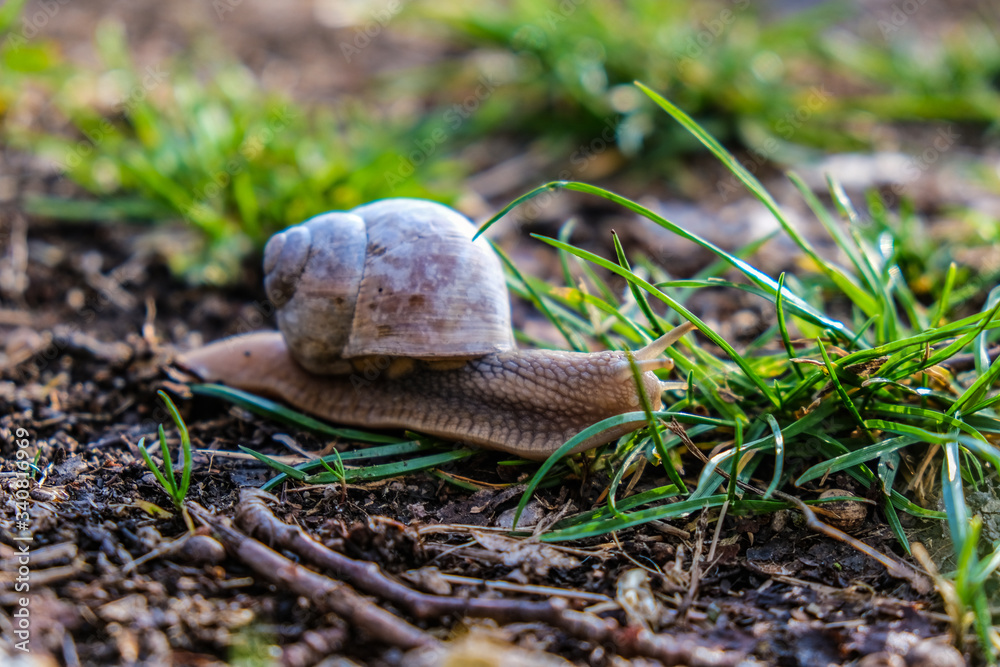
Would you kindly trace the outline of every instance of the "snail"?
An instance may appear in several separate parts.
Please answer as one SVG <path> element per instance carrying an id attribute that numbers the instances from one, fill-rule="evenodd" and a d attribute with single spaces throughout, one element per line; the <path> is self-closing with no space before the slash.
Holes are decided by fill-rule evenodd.
<path id="1" fill-rule="evenodd" d="M 467 218 L 443 205 L 422 199 L 384 199 L 348 211 L 324 213 L 271 237 L 264 251 L 265 289 L 276 310 L 279 332 L 258 332 L 224 339 L 181 355 L 177 363 L 202 379 L 281 399 L 298 409 L 338 423 L 371 428 L 405 428 L 537 460 L 545 459 L 570 438 L 604 418 L 642 409 L 632 365 L 625 351 L 577 352 L 516 349 L 512 335 L 509 298 L 499 259 L 484 239 L 474 240 L 475 228 Z M 660 357 L 665 349 L 694 327 L 686 323 L 632 354 L 653 409 L 659 409 L 664 388 L 683 388 L 683 383 L 664 383 L 651 371 L 673 368 L 672 360 Z M 612 428 L 579 444 L 574 453 L 610 442 L 646 423 L 639 420 Z"/>

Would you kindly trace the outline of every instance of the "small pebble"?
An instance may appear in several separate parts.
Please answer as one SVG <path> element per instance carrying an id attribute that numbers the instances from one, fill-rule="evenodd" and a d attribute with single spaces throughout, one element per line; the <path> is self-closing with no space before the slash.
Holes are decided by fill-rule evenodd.
<path id="1" fill-rule="evenodd" d="M 517 529 L 525 529 L 536 525 L 545 513 L 544 509 L 536 501 L 530 501 L 525 507 L 519 519 Z M 496 527 L 507 529 L 513 529 L 513 520 L 516 512 L 516 508 L 512 508 L 503 512 L 496 520 Z"/>
<path id="2" fill-rule="evenodd" d="M 900 655 L 883 651 L 867 655 L 857 662 L 857 667 L 907 667 L 906 662 Z"/>
<path id="3" fill-rule="evenodd" d="M 932 639 L 924 639 L 913 646 L 907 653 L 905 657 L 908 667 L 966 667 L 966 661 L 960 652 L 951 645 L 940 640 Z"/>
<path id="4" fill-rule="evenodd" d="M 224 561 L 226 557 L 226 551 L 222 544 L 210 536 L 204 535 L 194 535 L 185 541 L 180 550 L 180 555 L 195 564 L 204 564 L 213 565 L 218 564 Z"/>

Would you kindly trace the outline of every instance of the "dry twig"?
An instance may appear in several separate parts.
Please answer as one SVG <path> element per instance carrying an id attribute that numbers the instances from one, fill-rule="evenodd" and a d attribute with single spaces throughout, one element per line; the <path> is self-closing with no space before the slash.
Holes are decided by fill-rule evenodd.
<path id="1" fill-rule="evenodd" d="M 432 595 L 416 591 L 389 577 L 374 563 L 357 561 L 329 549 L 316 541 L 297 526 L 286 524 L 275 517 L 264 502 L 275 497 L 255 489 L 243 489 L 235 520 L 244 530 L 276 546 L 292 551 L 311 563 L 324 567 L 358 588 L 399 605 L 420 619 L 450 614 L 461 614 L 491 618 L 501 623 L 542 621 L 583 641 L 614 644 L 622 654 L 654 658 L 668 665 L 686 664 L 695 667 L 723 667 L 737 665 L 744 656 L 739 652 L 706 647 L 692 641 L 633 627 L 621 627 L 613 618 L 604 619 L 593 614 L 569 609 L 566 600 L 557 597 L 544 602 L 513 600 L 469 599 L 457 597 Z"/>
<path id="2" fill-rule="evenodd" d="M 216 536 L 232 554 L 265 578 L 309 599 L 317 608 L 337 614 L 378 641 L 406 649 L 436 645 L 438 640 L 362 597 L 348 585 L 311 571 L 297 564 L 261 543 L 235 530 L 226 519 L 214 516 L 194 503 L 189 503 L 189 509 L 193 515 L 212 529 Z"/>
<path id="3" fill-rule="evenodd" d="M 321 567 L 355 587 L 401 606 L 416 618 L 425 619 L 454 614 L 492 618 L 500 622 L 555 622 L 566 607 L 565 600 L 555 598 L 543 602 L 497 599 L 473 599 L 432 595 L 417 591 L 389 577 L 374 563 L 355 560 L 322 545 L 298 527 L 280 521 L 265 504 L 265 500 L 274 497 L 255 489 L 243 489 L 235 519 L 236 523 L 250 535 L 267 543 L 294 552 L 310 563 Z"/>

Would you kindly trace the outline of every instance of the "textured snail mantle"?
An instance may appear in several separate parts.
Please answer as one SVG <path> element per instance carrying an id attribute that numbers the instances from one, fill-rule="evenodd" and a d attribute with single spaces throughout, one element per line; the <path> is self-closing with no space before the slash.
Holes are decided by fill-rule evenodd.
<path id="1" fill-rule="evenodd" d="M 183 355 L 177 362 L 205 380 L 280 399 L 302 410 L 339 423 L 372 428 L 405 428 L 536 459 L 545 459 L 570 438 L 604 418 L 642 409 L 627 353 L 619 351 L 587 353 L 515 349 L 510 324 L 510 304 L 500 262 L 484 240 L 472 241 L 475 229 L 469 220 L 444 205 L 416 199 L 386 199 L 348 211 L 323 214 L 274 236 L 265 247 L 265 290 L 277 309 L 279 332 L 261 332 L 222 340 Z M 664 385 L 652 370 L 673 367 L 662 351 L 693 328 L 685 324 L 633 354 L 653 409 L 659 409 Z M 576 452 L 607 443 L 643 425 L 640 420 L 611 429 L 578 445 Z"/>

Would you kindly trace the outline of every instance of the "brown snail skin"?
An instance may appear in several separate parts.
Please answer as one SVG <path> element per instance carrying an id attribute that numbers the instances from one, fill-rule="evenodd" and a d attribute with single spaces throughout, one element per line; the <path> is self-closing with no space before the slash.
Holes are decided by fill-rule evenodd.
<path id="1" fill-rule="evenodd" d="M 285 401 L 296 408 L 337 423 L 370 428 L 405 428 L 538 460 L 547 458 L 570 438 L 605 418 L 642 409 L 628 353 L 619 350 L 589 353 L 515 349 L 511 332 L 509 299 L 499 260 L 483 240 L 472 241 L 475 229 L 468 220 L 448 207 L 424 200 L 388 198 L 350 211 L 326 213 L 274 236 L 265 248 L 265 288 L 277 311 L 280 332 L 259 332 L 225 339 L 182 355 L 177 363 L 201 378 Z M 652 409 L 661 409 L 661 391 L 677 385 L 660 381 L 652 371 L 674 365 L 660 354 L 694 327 L 687 323 L 632 354 Z M 575 453 L 609 442 L 644 425 L 640 419 L 599 434 L 575 447 Z"/>

